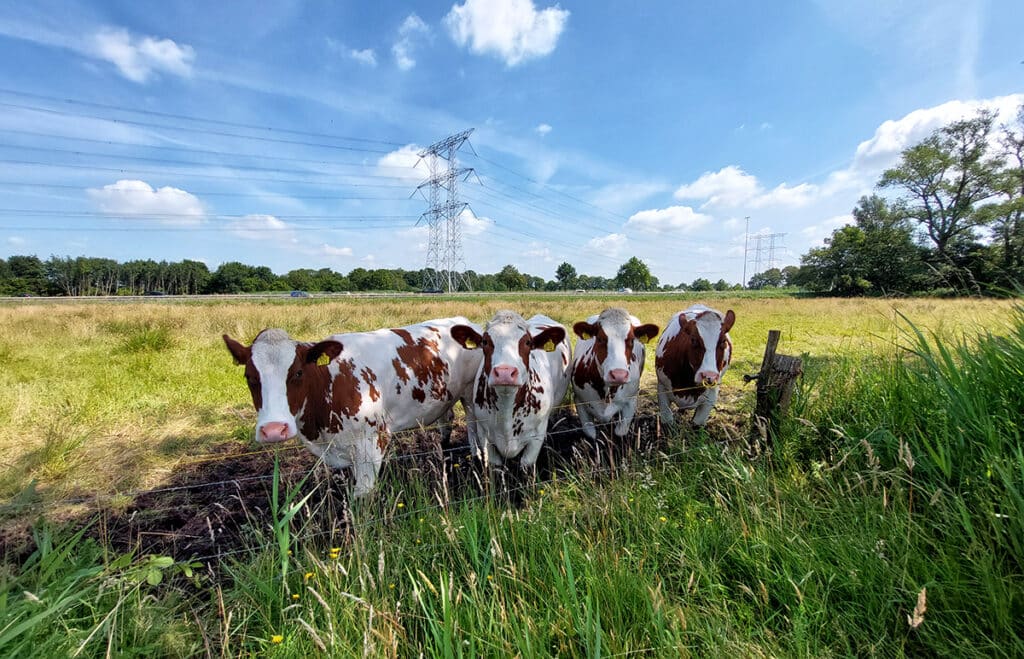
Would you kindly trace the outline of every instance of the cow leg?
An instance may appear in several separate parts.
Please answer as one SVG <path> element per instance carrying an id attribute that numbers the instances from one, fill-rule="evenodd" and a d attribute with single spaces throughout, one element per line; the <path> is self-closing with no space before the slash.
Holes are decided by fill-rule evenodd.
<path id="1" fill-rule="evenodd" d="M 636 411 L 637 405 L 637 398 L 634 396 L 622 403 L 619 413 L 619 419 L 615 425 L 614 432 L 616 436 L 620 439 L 624 438 L 628 432 Z"/>
<path id="2" fill-rule="evenodd" d="M 451 447 L 451 438 L 455 419 L 454 408 L 450 408 L 440 419 L 441 441 L 443 449 L 447 449 Z"/>
<path id="3" fill-rule="evenodd" d="M 658 398 L 661 422 L 665 426 L 673 426 L 675 423 L 671 407 L 671 393 L 659 381 L 658 388 Z"/>
<path id="4" fill-rule="evenodd" d="M 368 437 L 358 442 L 352 466 L 354 478 L 353 496 L 357 498 L 365 496 L 373 490 L 382 462 L 383 455 L 376 443 L 376 437 Z"/>
<path id="5" fill-rule="evenodd" d="M 703 427 L 706 423 L 713 408 L 717 400 L 718 394 L 718 388 L 716 387 L 711 389 L 707 389 L 701 398 L 695 411 L 692 423 L 694 427 Z"/>
<path id="6" fill-rule="evenodd" d="M 472 454 L 480 460 L 484 457 L 479 444 L 477 426 L 475 412 L 473 405 L 465 400 L 461 400 L 464 410 L 468 444 Z"/>
<path id="7" fill-rule="evenodd" d="M 489 476 L 491 490 L 492 494 L 499 491 L 500 482 L 499 481 L 500 474 L 504 462 L 504 458 L 494 445 L 490 441 L 485 441 L 486 445 L 486 466 Z"/>
<path id="8" fill-rule="evenodd" d="M 576 405 L 577 414 L 581 423 L 583 433 L 591 440 L 596 440 L 596 429 L 590 409 L 590 405 L 587 403 L 581 403 Z"/>

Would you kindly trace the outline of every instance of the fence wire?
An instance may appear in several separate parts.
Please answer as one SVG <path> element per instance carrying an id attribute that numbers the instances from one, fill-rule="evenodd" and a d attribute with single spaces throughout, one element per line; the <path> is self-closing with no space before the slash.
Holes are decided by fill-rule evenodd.
<path id="1" fill-rule="evenodd" d="M 212 488 L 253 481 L 264 481 L 272 478 L 272 474 L 266 474 L 143 489 L 41 501 L 17 501 L 0 504 L 0 516 L 14 512 L 32 509 L 47 510 L 66 506 L 101 505 L 140 499 L 145 497 Z M 467 459 L 483 455 L 472 456 L 473 447 L 467 444 L 446 447 L 439 445 L 429 450 L 410 452 L 394 453 L 394 448 L 404 440 L 413 439 L 427 433 L 444 433 L 459 428 L 468 429 L 465 423 L 441 421 L 432 424 L 388 433 L 388 444 L 384 455 L 383 466 L 429 458 L 444 458 L 462 451 L 468 451 Z M 174 469 L 185 469 L 198 465 L 296 453 L 308 450 L 302 443 L 235 453 L 212 453 L 181 460 L 174 464 Z M 562 429 L 549 427 L 545 439 L 550 450 L 550 439 L 565 435 L 582 435 L 581 442 L 595 442 L 583 435 L 582 424 Z M 657 401 L 657 393 L 639 392 L 634 396 L 617 398 L 616 402 L 635 401 L 639 404 L 642 400 Z M 551 413 L 572 410 L 583 403 L 571 401 L 552 407 Z M 631 432 L 637 421 L 657 419 L 659 414 L 634 414 Z M 595 430 L 607 429 L 617 424 L 615 419 L 604 422 L 593 422 Z M 704 391 L 702 386 L 677 389 L 673 393 L 685 391 Z M 308 474 L 323 461 L 319 458 Z M 478 452 L 483 453 L 483 447 L 478 447 Z"/>

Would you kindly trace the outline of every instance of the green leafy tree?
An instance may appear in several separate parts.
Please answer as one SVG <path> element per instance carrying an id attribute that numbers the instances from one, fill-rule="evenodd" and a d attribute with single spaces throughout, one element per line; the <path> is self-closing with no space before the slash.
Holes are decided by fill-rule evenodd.
<path id="1" fill-rule="evenodd" d="M 704 292 L 713 290 L 713 286 L 709 280 L 705 278 L 697 278 L 690 284 L 689 289 L 693 291 L 700 292 Z"/>
<path id="2" fill-rule="evenodd" d="M 648 267 L 643 261 L 634 256 L 625 263 L 620 266 L 616 275 L 615 280 L 618 286 L 630 288 L 634 290 L 650 290 L 656 283 L 652 276 Z"/>
<path id="3" fill-rule="evenodd" d="M 784 278 L 780 268 L 771 268 L 760 273 L 754 274 L 748 282 L 748 288 L 756 290 L 767 288 L 774 288 L 782 285 Z"/>
<path id="4" fill-rule="evenodd" d="M 902 192 L 900 201 L 906 215 L 919 225 L 935 246 L 939 259 L 950 264 L 955 241 L 970 242 L 978 228 L 992 220 L 991 214 L 978 211 L 977 204 L 996 195 L 998 160 L 989 156 L 988 150 L 995 114 L 990 111 L 983 111 L 973 118 L 956 121 L 940 129 L 921 142 L 903 151 L 898 165 L 884 172 L 879 182 L 879 187 L 896 189 Z"/>
<path id="5" fill-rule="evenodd" d="M 577 271 L 573 266 L 567 262 L 562 262 L 556 270 L 556 279 L 561 289 L 565 290 L 576 287 Z"/>
<path id="6" fill-rule="evenodd" d="M 527 282 L 526 277 L 522 274 L 512 265 L 506 265 L 496 276 L 497 280 L 509 291 L 522 290 L 527 287 Z"/>

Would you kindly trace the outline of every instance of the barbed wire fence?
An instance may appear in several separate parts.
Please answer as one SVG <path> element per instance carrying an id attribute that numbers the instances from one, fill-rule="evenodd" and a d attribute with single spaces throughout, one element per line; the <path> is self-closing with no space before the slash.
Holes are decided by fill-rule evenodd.
<path id="1" fill-rule="evenodd" d="M 512 471 L 518 460 L 512 459 L 499 471 L 507 477 L 496 487 L 490 481 L 481 446 L 475 456 L 469 444 L 444 446 L 432 436 L 463 428 L 464 424 L 446 421 L 391 433 L 376 488 L 356 504 L 360 509 L 358 517 L 353 515 L 348 476 L 328 470 L 320 458 L 297 466 L 286 464 L 291 457 L 309 452 L 302 444 L 230 453 L 211 453 L 179 461 L 172 470 L 180 475 L 214 463 L 228 464 L 249 460 L 270 472 L 109 493 L 44 500 L 11 501 L 0 505 L 0 518 L 52 514 L 60 510 L 80 509 L 80 517 L 97 521 L 102 533 L 114 525 L 126 525 L 136 547 L 145 547 L 142 535 L 175 536 L 178 529 L 168 527 L 150 531 L 139 527 L 131 531 L 136 518 L 159 519 L 160 514 L 180 514 L 184 504 L 174 496 L 218 495 L 209 505 L 235 515 L 252 526 L 270 527 L 275 515 L 267 486 L 277 477 L 283 487 L 305 487 L 304 494 L 320 490 L 324 496 L 307 506 L 295 541 L 309 544 L 325 539 L 349 539 L 366 529 L 493 499 L 511 501 L 567 478 L 599 478 L 613 476 L 624 468 L 675 459 L 689 452 L 693 447 L 669 445 L 664 441 L 672 434 L 661 429 L 659 413 L 636 413 L 625 438 L 615 438 L 612 431 L 618 420 L 594 423 L 597 440 L 586 437 L 572 414 L 575 404 L 570 401 L 553 408 L 539 467 L 530 478 Z M 180 556 L 204 563 L 257 551 L 259 546 L 231 546 Z M 205 524 L 211 540 L 201 546 L 218 547 L 218 531 L 208 515 Z M 406 508 L 407 491 L 416 493 L 412 498 L 433 502 L 428 505 Z M 636 396 L 638 407 L 643 400 L 655 401 L 655 394 L 640 391 Z M 273 473 L 271 457 L 281 466 L 277 474 Z M 418 449 L 424 443 L 431 445 L 427 450 Z"/>

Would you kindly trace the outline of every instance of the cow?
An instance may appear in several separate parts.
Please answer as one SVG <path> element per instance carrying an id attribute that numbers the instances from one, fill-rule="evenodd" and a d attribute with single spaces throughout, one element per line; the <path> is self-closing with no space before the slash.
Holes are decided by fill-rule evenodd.
<path id="1" fill-rule="evenodd" d="M 483 355 L 477 371 L 471 399 L 472 417 L 476 427 L 477 453 L 483 451 L 493 479 L 495 472 L 506 460 L 519 456 L 520 467 L 526 471 L 534 466 L 545 439 L 550 412 L 563 401 L 568 388 L 571 350 L 565 327 L 548 317 L 538 314 L 525 321 L 517 312 L 504 310 L 497 312 L 481 332 L 471 325 L 453 325 L 450 335 L 468 352 Z"/>
<path id="2" fill-rule="evenodd" d="M 639 319 L 620 308 L 610 308 L 573 325 L 573 331 L 579 338 L 575 346 L 572 376 L 575 406 L 585 435 L 593 440 L 598 437 L 595 423 L 604 424 L 614 422 L 613 434 L 620 439 L 625 437 L 636 411 L 638 394 L 646 356 L 645 345 L 659 333 L 659 327 L 653 324 L 641 324 Z"/>
<path id="3" fill-rule="evenodd" d="M 718 385 L 731 360 L 732 344 L 728 333 L 735 321 L 735 313 L 730 309 L 724 314 L 699 303 L 673 315 L 657 345 L 655 365 L 658 383 L 658 396 L 661 419 L 664 424 L 672 426 L 674 419 L 670 404 L 674 401 L 680 410 L 695 410 L 692 423 L 696 428 L 705 425 L 718 397 Z"/>
<path id="4" fill-rule="evenodd" d="M 450 411 L 456 401 L 462 399 L 468 415 L 472 412 L 465 399 L 481 362 L 481 354 L 464 351 L 450 336 L 451 327 L 474 327 L 465 317 L 431 320 L 411 326 L 365 332 L 336 334 L 316 343 L 296 342 L 283 329 L 264 329 L 248 347 L 225 334 L 223 338 L 236 363 L 245 366 L 245 375 L 257 414 L 255 441 L 274 444 L 297 436 L 312 453 L 334 468 L 352 467 L 354 479 L 353 496 L 362 497 L 373 489 L 391 433 L 431 424 Z"/>

